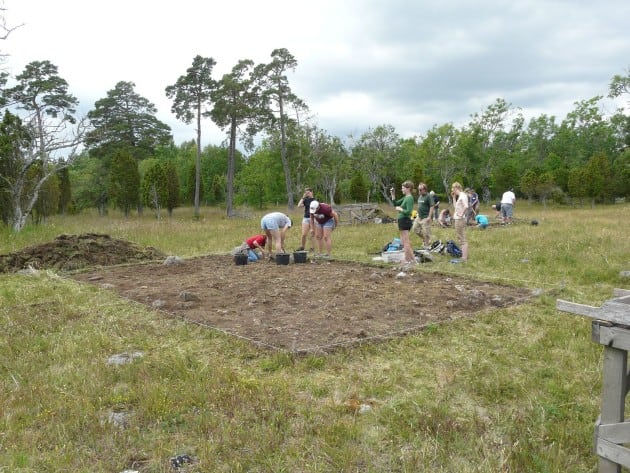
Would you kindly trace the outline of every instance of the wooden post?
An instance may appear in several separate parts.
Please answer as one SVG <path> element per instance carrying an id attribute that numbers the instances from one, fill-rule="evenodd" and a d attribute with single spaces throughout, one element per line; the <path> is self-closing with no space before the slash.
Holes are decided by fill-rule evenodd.
<path id="1" fill-rule="evenodd" d="M 607 459 L 611 457 L 617 460 L 621 459 L 615 449 L 616 445 L 601 437 L 602 431 L 600 430 L 602 425 L 623 423 L 626 391 L 627 368 L 627 351 L 605 346 L 604 351 L 600 425 L 596 425 L 596 434 L 595 445 L 596 453 L 600 455 L 599 466 L 599 473 L 621 473 L 621 465 L 614 461 Z"/>
<path id="2" fill-rule="evenodd" d="M 595 452 L 599 457 L 599 473 L 621 473 L 621 466 L 630 468 L 630 449 L 622 445 L 630 443 L 630 422 L 625 422 L 625 401 L 628 390 L 628 352 L 630 348 L 630 291 L 615 289 L 614 293 L 618 298 L 607 301 L 599 308 L 558 300 L 556 307 L 560 310 L 594 318 L 592 325 L 592 341 L 604 345 L 604 350 L 601 407 L 601 415 L 595 425 L 594 440 Z"/>

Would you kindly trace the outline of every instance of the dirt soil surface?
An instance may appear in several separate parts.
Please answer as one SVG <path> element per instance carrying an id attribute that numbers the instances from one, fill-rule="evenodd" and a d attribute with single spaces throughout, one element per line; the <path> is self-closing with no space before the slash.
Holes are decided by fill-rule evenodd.
<path id="1" fill-rule="evenodd" d="M 184 260 L 163 255 L 153 248 L 141 248 L 131 243 L 101 235 L 63 235 L 50 244 L 28 248 L 18 254 L 0 255 L 0 272 L 19 269 L 16 261 L 21 261 L 22 267 L 51 268 L 64 271 L 85 268 L 79 272 L 66 273 L 69 278 L 114 291 L 124 298 L 142 303 L 164 314 L 222 331 L 264 347 L 299 353 L 327 352 L 340 347 L 404 335 L 426 327 L 463 317 L 471 317 L 482 311 L 524 303 L 531 295 L 531 290 L 412 270 L 402 274 L 394 265 L 377 266 L 330 260 L 309 260 L 305 263 L 279 265 L 272 261 L 236 265 L 232 256 L 210 256 Z"/>

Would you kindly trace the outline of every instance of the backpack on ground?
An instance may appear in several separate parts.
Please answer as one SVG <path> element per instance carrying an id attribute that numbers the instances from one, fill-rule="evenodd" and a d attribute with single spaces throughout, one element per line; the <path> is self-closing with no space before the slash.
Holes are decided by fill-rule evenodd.
<path id="1" fill-rule="evenodd" d="M 445 249 L 445 245 L 443 244 L 441 240 L 435 240 L 430 246 L 429 251 L 432 253 L 443 253 Z"/>
<path id="2" fill-rule="evenodd" d="M 457 258 L 462 257 L 462 252 L 461 250 L 456 244 L 453 240 L 448 240 L 446 244 L 446 251 L 448 254 L 453 256 Z"/>
<path id="3" fill-rule="evenodd" d="M 384 246 L 382 251 L 384 252 L 388 252 L 399 251 L 403 249 L 402 241 L 398 238 L 394 238 L 391 242 L 389 242 Z"/>

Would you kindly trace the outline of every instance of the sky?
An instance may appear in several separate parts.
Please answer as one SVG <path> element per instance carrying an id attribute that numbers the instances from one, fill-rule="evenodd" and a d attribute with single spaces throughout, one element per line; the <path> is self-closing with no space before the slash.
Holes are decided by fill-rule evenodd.
<path id="1" fill-rule="evenodd" d="M 176 145 L 195 138 L 195 126 L 182 123 L 170 111 L 172 103 L 163 90 L 185 74 L 196 55 L 215 58 L 214 78 L 219 79 L 242 59 L 252 59 L 256 64 L 270 62 L 273 49 L 286 48 L 299 64 L 288 76 L 292 91 L 308 105 L 315 124 L 329 134 L 347 140 L 382 125 L 392 125 L 401 137 L 422 136 L 435 125 L 451 123 L 460 128 L 501 97 L 529 119 L 545 114 L 561 122 L 579 101 L 606 94 L 613 75 L 626 76 L 630 70 L 630 0 L 439 0 L 322 0 L 212 1 L 190 0 L 4 0 L 6 25 L 19 26 L 0 45 L 0 51 L 8 56 L 3 69 L 17 76 L 29 62 L 49 60 L 69 85 L 69 90 L 80 102 L 79 114 L 85 114 L 120 81 L 134 82 L 136 92 L 158 107 L 157 118 L 171 127 Z M 226 135 L 209 120 L 202 124 L 202 144 L 220 145 Z M 626 101 L 602 101 L 603 113 L 613 113 L 618 106 L 630 108 Z"/>

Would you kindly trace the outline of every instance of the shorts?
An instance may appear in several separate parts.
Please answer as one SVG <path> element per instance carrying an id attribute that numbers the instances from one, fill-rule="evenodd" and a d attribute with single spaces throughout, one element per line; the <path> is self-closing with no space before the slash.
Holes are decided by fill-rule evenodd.
<path id="1" fill-rule="evenodd" d="M 404 231 L 409 231 L 412 227 L 413 226 L 413 222 L 411 218 L 409 217 L 403 217 L 398 219 L 398 229 Z"/>
<path id="2" fill-rule="evenodd" d="M 311 221 L 310 217 L 304 217 L 302 221 L 302 225 L 310 225 L 310 219 Z"/>
<path id="3" fill-rule="evenodd" d="M 279 226 L 277 220 L 272 217 L 266 216 L 261 219 L 261 228 L 264 230 L 279 230 Z"/>
<path id="4" fill-rule="evenodd" d="M 320 224 L 319 222 L 315 221 L 317 226 L 317 228 L 327 228 L 334 229 L 335 227 L 335 223 L 334 219 L 331 219 L 325 222 L 326 223 Z"/>
<path id="5" fill-rule="evenodd" d="M 512 218 L 513 214 L 513 206 L 512 204 L 508 204 L 502 203 L 501 206 L 501 212 L 503 217 L 508 218 Z"/>

